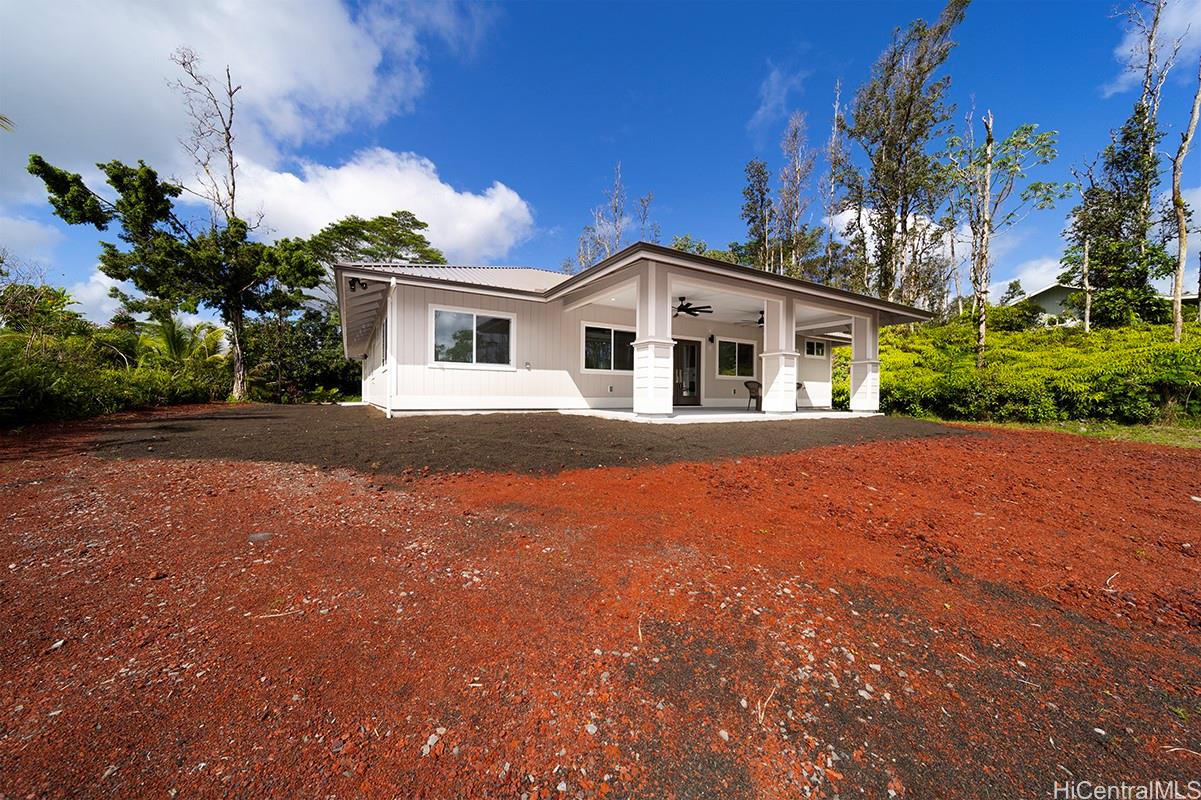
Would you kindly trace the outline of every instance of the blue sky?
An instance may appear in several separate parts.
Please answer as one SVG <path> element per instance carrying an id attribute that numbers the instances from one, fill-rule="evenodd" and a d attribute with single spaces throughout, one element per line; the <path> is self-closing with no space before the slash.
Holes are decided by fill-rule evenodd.
<path id="1" fill-rule="evenodd" d="M 107 315 L 106 280 L 95 273 L 98 234 L 58 223 L 21 167 L 30 150 L 78 171 L 106 158 L 146 159 L 167 174 L 188 175 L 175 140 L 185 132 L 181 108 L 166 84 L 174 69 L 166 57 L 176 45 L 190 44 L 214 70 L 227 61 L 246 88 L 242 149 L 247 201 L 278 234 L 303 235 L 346 213 L 381 213 L 404 206 L 431 222 L 431 238 L 455 260 L 556 267 L 575 252 L 576 238 L 620 161 L 631 198 L 652 190 L 664 240 L 684 232 L 719 246 L 745 235 L 739 215 L 745 161 L 758 156 L 779 167 L 779 138 L 791 110 L 806 111 L 814 147 L 828 135 L 834 81 L 841 79 L 848 101 L 896 26 L 938 14 L 940 3 L 518 3 L 508 4 L 398 3 L 343 6 L 334 1 L 206 7 L 65 3 L 32 10 L 15 0 L 1 0 L 0 13 L 0 107 L 19 127 L 0 137 L 0 245 L 43 269 L 47 280 L 72 286 L 91 315 Z M 1060 159 L 1040 177 L 1066 181 L 1069 166 L 1094 155 L 1129 112 L 1135 93 L 1120 86 L 1123 29 L 1106 2 L 1009 2 L 976 0 L 955 37 L 959 43 L 946 65 L 959 118 L 971 104 L 992 110 L 1003 131 L 1028 121 L 1060 132 Z M 1066 202 L 1056 211 L 1037 212 L 997 243 L 996 279 L 1020 275 L 1029 290 L 1055 275 Z M 1171 25 L 1196 20 L 1166 91 L 1161 112 L 1172 147 L 1186 116 L 1201 43 L 1201 0 L 1179 0 Z M 1201 201 L 1201 157 L 1196 153 L 1184 185 Z M 821 221 L 814 187 L 813 221 Z"/>

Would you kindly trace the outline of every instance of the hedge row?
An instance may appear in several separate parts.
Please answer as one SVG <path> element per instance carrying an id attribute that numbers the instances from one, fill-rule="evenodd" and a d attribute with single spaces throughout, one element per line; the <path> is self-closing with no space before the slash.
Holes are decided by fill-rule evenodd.
<path id="1" fill-rule="evenodd" d="M 971 327 L 959 322 L 910 330 L 903 328 L 886 330 L 881 337 L 881 409 L 891 413 L 937 416 L 950 419 L 1038 422 L 1069 419 L 1109 420 L 1124 423 L 1150 422 L 1171 415 L 1201 416 L 1201 325 L 1189 325 L 1182 343 L 1172 343 L 1170 325 L 1094 331 L 1086 336 L 1079 328 L 990 333 L 985 368 L 976 369 Z M 845 367 L 836 370 L 835 398 L 846 397 Z"/>
<path id="2" fill-rule="evenodd" d="M 229 371 L 222 366 L 172 372 L 159 368 L 115 366 L 93 352 L 98 343 L 83 341 L 48 340 L 30 348 L 26 338 L 12 335 L 0 339 L 0 425 L 17 425 L 34 421 L 83 418 L 120 411 L 180 403 L 213 401 L 227 397 L 231 389 Z"/>

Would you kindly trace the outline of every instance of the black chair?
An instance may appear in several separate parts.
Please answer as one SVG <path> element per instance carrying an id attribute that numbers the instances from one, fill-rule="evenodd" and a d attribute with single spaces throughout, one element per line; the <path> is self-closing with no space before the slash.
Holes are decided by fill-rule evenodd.
<path id="1" fill-rule="evenodd" d="M 753 402 L 755 406 L 755 411 L 762 412 L 762 384 L 754 380 L 748 380 L 743 383 L 748 391 L 748 399 L 747 410 L 749 411 Z"/>

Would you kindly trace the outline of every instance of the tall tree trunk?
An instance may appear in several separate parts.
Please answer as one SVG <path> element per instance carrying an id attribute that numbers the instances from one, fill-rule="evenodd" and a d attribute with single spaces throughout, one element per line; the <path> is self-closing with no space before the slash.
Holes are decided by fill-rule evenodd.
<path id="1" fill-rule="evenodd" d="M 953 283 L 956 301 L 958 315 L 963 315 L 963 305 L 959 267 L 955 253 L 955 235 L 953 230 L 950 242 L 950 256 L 952 268 Z"/>
<path id="2" fill-rule="evenodd" d="M 1181 141 L 1176 154 L 1172 161 L 1172 201 L 1175 217 L 1177 237 L 1177 261 L 1173 284 L 1173 340 L 1177 342 L 1181 341 L 1183 330 L 1183 315 L 1182 300 L 1184 276 L 1186 267 L 1188 236 L 1186 207 L 1181 188 L 1183 166 L 1198 124 L 1198 118 L 1201 113 L 1201 58 L 1198 62 L 1198 85 L 1194 95 L 1188 126 L 1181 136 Z M 1201 296 L 1197 301 L 1201 304 Z"/>
<path id="3" fill-rule="evenodd" d="M 229 322 L 229 335 L 231 359 L 233 363 L 233 380 L 231 392 L 231 398 L 235 401 L 245 401 L 247 394 L 247 380 L 243 346 L 244 340 L 244 322 L 242 309 L 239 304 L 235 304 Z"/>
<path id="4" fill-rule="evenodd" d="M 1086 334 L 1090 332 L 1091 322 L 1091 311 L 1092 291 L 1090 283 L 1089 251 L 1090 247 L 1090 240 L 1086 235 L 1083 246 L 1082 279 L 1084 298 L 1084 310 L 1083 329 Z"/>
<path id="5" fill-rule="evenodd" d="M 989 278 L 989 248 L 993 222 L 992 215 L 991 183 L 994 152 L 993 118 L 990 110 L 983 119 L 986 134 L 983 159 L 983 173 L 981 177 L 979 202 L 980 206 L 979 230 L 976 237 L 978 245 L 974 248 L 973 257 L 975 261 L 974 289 L 978 297 L 977 308 L 978 321 L 976 343 L 976 366 L 981 369 L 984 365 L 984 356 L 986 340 L 987 298 Z"/>

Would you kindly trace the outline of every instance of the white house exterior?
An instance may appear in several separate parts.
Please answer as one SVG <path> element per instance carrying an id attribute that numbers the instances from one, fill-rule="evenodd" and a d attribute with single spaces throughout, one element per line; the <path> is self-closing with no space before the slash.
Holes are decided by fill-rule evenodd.
<path id="1" fill-rule="evenodd" d="M 747 408 L 749 380 L 761 383 L 762 411 L 777 414 L 831 406 L 831 347 L 852 345 L 850 409 L 875 412 L 879 405 L 878 333 L 882 325 L 927 320 L 926 311 L 646 243 L 637 243 L 577 275 L 520 267 L 472 267 L 349 263 L 336 265 L 335 274 L 346 355 L 363 362 L 363 400 L 386 411 L 526 409 L 631 409 L 636 415 L 667 416 L 680 406 Z M 710 306 L 711 313 L 680 313 L 682 307 Z"/>

